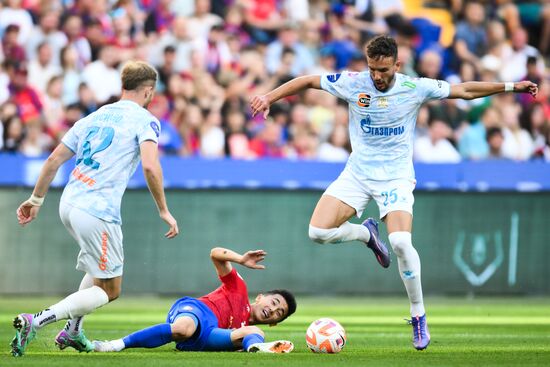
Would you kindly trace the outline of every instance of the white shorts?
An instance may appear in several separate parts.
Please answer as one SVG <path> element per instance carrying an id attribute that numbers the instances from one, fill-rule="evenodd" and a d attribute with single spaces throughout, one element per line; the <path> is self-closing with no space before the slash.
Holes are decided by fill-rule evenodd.
<path id="1" fill-rule="evenodd" d="M 121 225 L 104 221 L 62 201 L 59 208 L 60 217 L 67 230 L 78 243 L 81 249 L 78 256 L 76 268 L 89 274 L 94 278 L 107 279 L 121 276 L 123 272 L 123 259 L 124 261 Z"/>
<path id="2" fill-rule="evenodd" d="M 373 181 L 371 180 L 361 181 L 347 166 L 340 175 L 326 190 L 323 195 L 330 195 L 342 201 L 355 209 L 357 217 L 360 218 L 365 208 L 370 200 L 374 199 L 378 206 L 380 214 L 380 218 L 384 218 L 389 212 L 396 211 L 406 211 L 412 215 L 414 200 L 413 191 L 415 187 L 416 181 L 407 179 L 398 179 L 386 181 Z"/>

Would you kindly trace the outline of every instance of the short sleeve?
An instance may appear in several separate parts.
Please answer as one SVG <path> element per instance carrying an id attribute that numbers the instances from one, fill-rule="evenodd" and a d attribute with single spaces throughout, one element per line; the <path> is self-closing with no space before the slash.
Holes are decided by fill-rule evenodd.
<path id="1" fill-rule="evenodd" d="M 340 73 L 327 74 L 321 75 L 321 88 L 326 91 L 333 95 L 342 99 L 348 100 L 350 95 L 350 85 L 352 81 L 351 74 L 355 75 L 357 73 L 352 73 L 345 71 Z"/>
<path id="2" fill-rule="evenodd" d="M 444 99 L 449 97 L 450 91 L 450 84 L 445 81 L 427 78 L 420 78 L 415 81 L 417 85 L 417 92 L 422 103 L 428 100 L 440 99 Z"/>
<path id="3" fill-rule="evenodd" d="M 62 143 L 74 153 L 76 154 L 78 149 L 78 137 L 76 132 L 77 128 L 76 125 L 75 125 L 67 131 L 67 132 L 63 137 L 61 141 Z"/>
<path id="4" fill-rule="evenodd" d="M 140 144 L 149 140 L 158 143 L 159 138 L 161 129 L 160 124 L 158 120 L 152 116 L 150 116 L 146 123 L 142 124 L 140 130 L 137 135 L 139 145 Z"/>
<path id="5" fill-rule="evenodd" d="M 236 291 L 234 292 L 242 291 L 242 290 L 246 291 L 246 284 L 243 279 L 240 275 L 236 270 L 237 269 L 233 268 L 230 273 L 229 273 L 224 276 L 219 278 L 225 288 L 231 291 Z"/>

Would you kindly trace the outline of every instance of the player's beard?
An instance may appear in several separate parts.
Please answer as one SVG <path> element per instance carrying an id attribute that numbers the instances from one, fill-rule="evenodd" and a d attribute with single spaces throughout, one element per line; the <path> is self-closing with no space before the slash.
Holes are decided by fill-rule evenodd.
<path id="1" fill-rule="evenodd" d="M 373 83 L 376 89 L 381 92 L 386 92 L 393 85 L 395 78 L 395 74 L 394 74 L 387 80 L 382 78 L 377 81 L 376 80 L 372 80 Z"/>

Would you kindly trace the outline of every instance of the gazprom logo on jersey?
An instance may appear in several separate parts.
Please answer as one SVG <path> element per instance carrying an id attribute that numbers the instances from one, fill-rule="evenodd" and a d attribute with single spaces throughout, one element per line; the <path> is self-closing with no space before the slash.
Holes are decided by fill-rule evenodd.
<path id="1" fill-rule="evenodd" d="M 364 133 L 373 136 L 393 136 L 400 135 L 404 133 L 404 126 L 392 127 L 371 127 L 371 120 L 370 115 L 368 115 L 360 121 L 360 127 Z"/>
<path id="2" fill-rule="evenodd" d="M 327 75 L 327 79 L 332 83 L 334 83 L 340 78 L 341 74 L 342 73 L 337 73 L 335 74 L 331 74 Z"/>

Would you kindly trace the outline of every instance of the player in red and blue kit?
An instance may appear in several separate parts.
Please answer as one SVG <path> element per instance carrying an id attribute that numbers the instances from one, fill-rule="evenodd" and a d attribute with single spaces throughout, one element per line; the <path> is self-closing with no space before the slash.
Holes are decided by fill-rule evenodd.
<path id="1" fill-rule="evenodd" d="M 249 251 L 242 255 L 228 249 L 213 248 L 210 255 L 222 285 L 212 292 L 199 298 L 184 297 L 176 301 L 169 311 L 165 322 L 133 333 L 121 339 L 106 341 L 94 341 L 95 352 L 117 352 L 129 348 L 155 348 L 171 342 L 176 342 L 176 348 L 181 351 L 230 351 L 242 349 L 249 352 L 287 353 L 293 350 L 293 344 L 289 341 L 280 340 L 268 343 L 264 342 L 264 332 L 253 324 L 261 324 L 277 325 L 296 311 L 296 302 L 294 296 L 286 290 L 273 290 L 257 296 L 254 303 L 249 303 L 246 283 L 236 270 L 232 267 L 231 263 L 237 263 L 252 269 L 265 269 L 264 265 L 258 264 L 266 257 L 266 252 L 262 250 Z"/>

